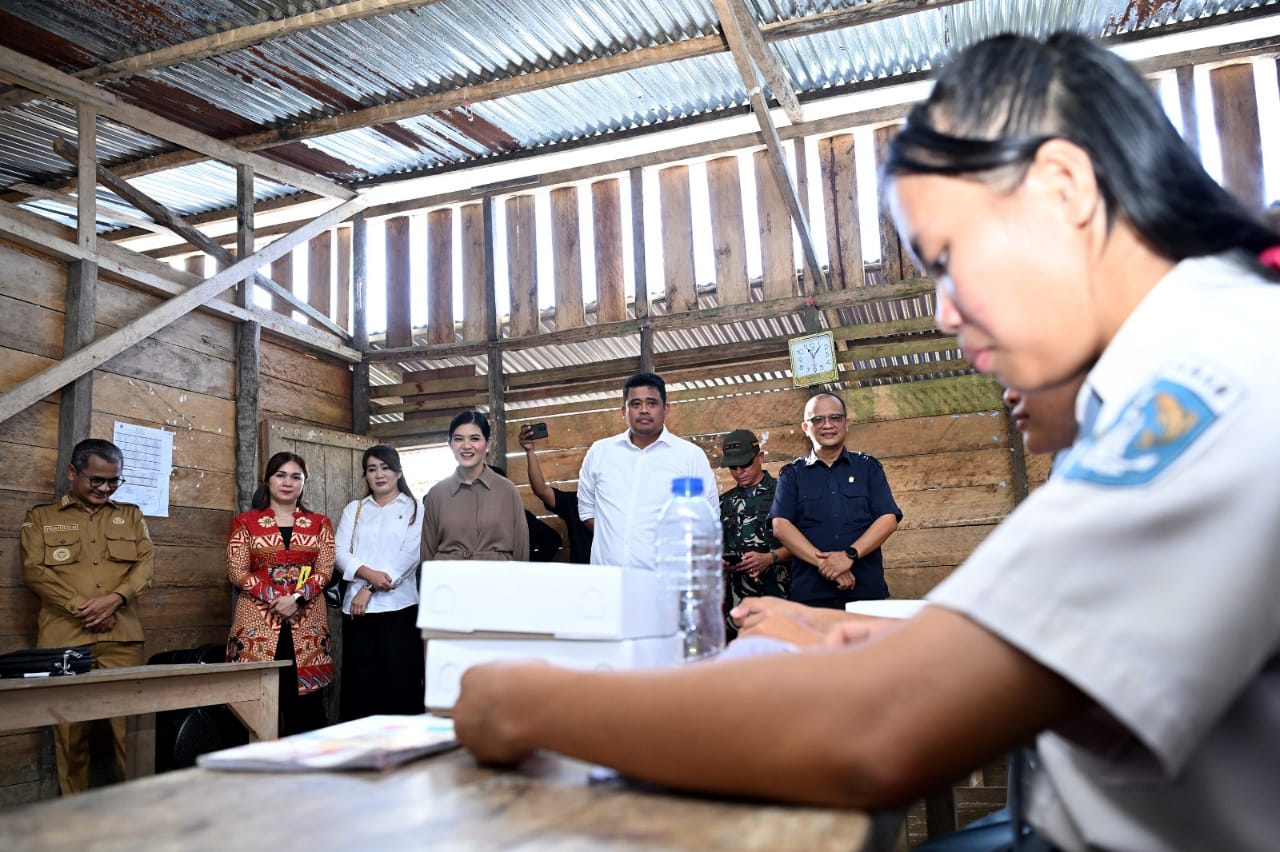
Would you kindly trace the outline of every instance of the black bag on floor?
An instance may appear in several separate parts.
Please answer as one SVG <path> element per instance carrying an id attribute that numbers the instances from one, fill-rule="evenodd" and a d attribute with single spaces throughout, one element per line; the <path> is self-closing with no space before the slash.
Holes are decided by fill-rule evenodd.
<path id="1" fill-rule="evenodd" d="M 90 646 L 68 646 L 70 647 L 25 649 L 0 655 L 0 678 L 10 678 L 56 676 L 86 673 L 92 668 L 92 654 Z"/>

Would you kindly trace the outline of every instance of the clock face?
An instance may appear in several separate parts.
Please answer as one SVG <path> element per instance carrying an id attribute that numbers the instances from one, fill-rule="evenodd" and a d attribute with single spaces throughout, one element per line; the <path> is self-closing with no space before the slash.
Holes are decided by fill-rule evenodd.
<path id="1" fill-rule="evenodd" d="M 793 380 L 796 386 L 806 386 L 835 381 L 838 377 L 838 369 L 835 359 L 834 341 L 830 331 L 793 339 L 789 342 Z"/>

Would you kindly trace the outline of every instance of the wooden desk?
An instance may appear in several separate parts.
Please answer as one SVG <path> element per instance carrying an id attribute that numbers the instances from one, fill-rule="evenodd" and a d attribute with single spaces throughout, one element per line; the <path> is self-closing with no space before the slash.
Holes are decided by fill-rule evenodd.
<path id="1" fill-rule="evenodd" d="M 154 712 L 226 703 L 245 725 L 253 739 L 274 739 L 277 735 L 279 670 L 289 664 L 286 660 L 255 663 L 178 664 L 92 670 L 82 675 L 0 680 L 0 731 L 124 716 L 129 716 L 129 777 L 154 774 Z"/>
<path id="2" fill-rule="evenodd" d="M 14 852 L 75 849 L 285 850 L 410 849 L 483 850 L 735 850 L 855 850 L 892 848 L 898 825 L 896 816 L 877 821 L 863 812 L 714 800 L 587 784 L 587 765 L 550 755 L 538 755 L 513 773 L 479 768 L 466 752 L 456 751 L 421 760 L 386 773 L 239 773 L 188 769 L 0 813 L 0 848 Z"/>

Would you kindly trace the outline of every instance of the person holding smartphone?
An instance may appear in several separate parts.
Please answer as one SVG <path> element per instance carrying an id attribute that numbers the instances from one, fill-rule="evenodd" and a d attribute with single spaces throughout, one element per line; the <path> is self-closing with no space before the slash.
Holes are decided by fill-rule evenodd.
<path id="1" fill-rule="evenodd" d="M 737 485 L 720 495 L 720 513 L 723 530 L 725 586 L 724 605 L 727 640 L 737 638 L 738 626 L 729 613 L 745 599 L 761 597 L 790 598 L 790 552 L 773 533 L 768 517 L 778 481 L 763 469 L 763 453 L 756 435 L 749 430 L 741 429 L 727 433 L 722 442 L 722 467 L 728 468 Z"/>
<path id="2" fill-rule="evenodd" d="M 530 487 L 547 508 L 566 521 L 571 563 L 589 564 L 592 542 L 592 532 L 580 519 L 578 509 L 578 498 L 576 492 L 550 487 L 544 476 L 535 449 L 535 440 L 548 438 L 548 431 L 545 423 L 524 424 L 520 429 L 519 441 L 526 454 Z"/>

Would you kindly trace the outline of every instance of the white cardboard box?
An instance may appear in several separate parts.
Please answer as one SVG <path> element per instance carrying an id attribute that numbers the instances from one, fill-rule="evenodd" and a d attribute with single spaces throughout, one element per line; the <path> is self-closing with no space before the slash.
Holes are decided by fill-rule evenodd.
<path id="1" fill-rule="evenodd" d="M 683 638 L 679 634 L 671 636 L 611 641 L 593 641 L 546 639 L 431 639 L 425 643 L 426 676 L 425 705 L 431 711 L 451 709 L 458 698 L 461 676 L 470 666 L 494 660 L 536 658 L 555 665 L 578 669 L 617 670 L 674 665 L 683 660 Z"/>
<path id="2" fill-rule="evenodd" d="M 671 636 L 677 632 L 677 608 L 673 600 L 668 605 L 660 594 L 656 572 L 615 566 L 501 561 L 427 561 L 422 564 L 418 625 L 429 638 L 441 632 L 472 634 L 499 633 L 588 640 L 616 640 Z"/>

